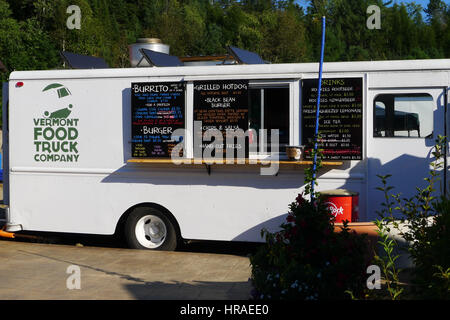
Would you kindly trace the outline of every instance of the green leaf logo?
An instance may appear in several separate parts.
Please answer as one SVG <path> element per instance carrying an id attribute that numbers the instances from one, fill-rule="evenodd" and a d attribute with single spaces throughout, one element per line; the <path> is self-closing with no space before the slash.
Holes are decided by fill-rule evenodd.
<path id="1" fill-rule="evenodd" d="M 54 90 L 59 99 L 72 95 L 69 89 L 63 85 L 58 83 L 54 83 L 47 86 L 43 89 L 43 92 L 50 91 Z M 63 108 L 55 111 L 51 113 L 49 111 L 45 111 L 44 113 L 44 117 L 49 118 L 66 118 L 71 114 L 73 106 L 71 103 L 67 108 Z"/>

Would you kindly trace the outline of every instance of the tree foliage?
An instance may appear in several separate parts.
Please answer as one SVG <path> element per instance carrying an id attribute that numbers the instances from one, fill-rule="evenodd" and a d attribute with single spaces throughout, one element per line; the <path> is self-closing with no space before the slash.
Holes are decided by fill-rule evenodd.
<path id="1" fill-rule="evenodd" d="M 58 51 L 65 50 L 77 53 L 103 57 L 111 67 L 129 67 L 128 45 L 143 37 L 158 37 L 171 46 L 171 54 L 179 56 L 221 54 L 226 53 L 226 45 L 232 45 L 259 53 L 264 59 L 274 63 L 307 62 L 317 61 L 320 49 L 321 17 L 326 15 L 327 27 L 325 61 L 333 61 L 450 58 L 450 7 L 441 0 L 430 0 L 426 9 L 413 2 L 408 4 L 382 0 L 310 0 L 305 8 L 293 0 L 72 0 L 0 0 L 0 59 L 9 70 L 53 69 L 63 67 Z M 381 9 L 381 30 L 369 30 L 366 25 L 367 7 L 376 3 Z M 82 13 L 81 30 L 69 30 L 66 25 L 69 15 L 66 11 L 69 5 L 79 5 Z M 6 81 L 8 75 L 3 73 L 0 80 Z"/>
<path id="2" fill-rule="evenodd" d="M 306 8 L 292 0 L 116 0 L 0 0 L 0 59 L 11 69 L 40 69 L 61 67 L 57 52 L 63 49 L 80 53 L 104 57 L 112 67 L 127 67 L 127 46 L 140 37 L 158 37 L 170 45 L 172 54 L 181 56 L 190 55 L 224 54 L 227 44 L 258 52 L 263 58 L 275 63 L 292 62 L 308 62 L 317 60 L 320 43 L 320 17 L 327 16 L 327 45 L 325 59 L 329 61 L 441 58 L 450 57 L 449 44 L 449 27 L 450 7 L 441 0 L 430 0 L 426 9 L 415 3 L 395 3 L 379 0 L 311 0 Z M 381 9 L 381 30 L 370 30 L 366 27 L 367 7 L 376 3 Z M 81 30 L 70 30 L 65 26 L 69 14 L 65 11 L 69 5 L 78 5 L 82 12 Z"/>

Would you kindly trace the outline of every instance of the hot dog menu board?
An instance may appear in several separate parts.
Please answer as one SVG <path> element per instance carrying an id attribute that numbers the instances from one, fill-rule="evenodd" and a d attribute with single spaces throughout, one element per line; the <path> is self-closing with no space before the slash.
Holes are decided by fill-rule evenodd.
<path id="1" fill-rule="evenodd" d="M 201 122 L 201 129 L 194 133 L 198 142 L 194 148 L 202 151 L 202 155 L 205 155 L 205 148 L 211 148 L 210 154 L 215 157 L 226 157 L 226 153 L 232 154 L 233 158 L 237 157 L 238 151 L 245 148 L 245 157 L 248 158 L 248 148 L 245 140 L 239 139 L 233 139 L 232 143 L 227 143 L 226 138 L 230 134 L 236 135 L 239 131 L 244 132 L 248 130 L 248 111 L 249 101 L 248 80 L 221 80 L 219 81 L 198 81 L 194 82 L 194 121 Z M 222 142 L 217 142 L 213 136 L 210 140 L 201 137 L 210 129 L 216 129 L 220 131 L 222 136 Z"/>
<path id="2" fill-rule="evenodd" d="M 185 129 L 185 82 L 169 82 L 167 83 L 131 83 L 131 90 L 132 128 L 132 157 L 141 158 L 170 158 L 173 147 L 177 144 L 182 141 L 182 136 L 172 136 L 176 129 Z"/>
<path id="3" fill-rule="evenodd" d="M 362 125 L 363 107 L 362 78 L 328 78 L 322 80 L 322 86 L 320 104 L 319 133 L 321 140 L 318 145 L 319 149 L 323 149 L 324 159 L 335 160 L 362 160 L 362 135 L 363 137 Z M 316 107 L 318 95 L 318 79 L 302 80 L 302 144 L 306 146 L 305 151 L 306 156 L 310 155 L 313 140 L 314 140 L 316 121 Z"/>

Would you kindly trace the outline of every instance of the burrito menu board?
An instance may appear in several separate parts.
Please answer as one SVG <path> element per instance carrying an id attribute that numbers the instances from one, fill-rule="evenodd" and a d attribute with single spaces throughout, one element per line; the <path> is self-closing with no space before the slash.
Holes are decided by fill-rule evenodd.
<path id="1" fill-rule="evenodd" d="M 236 134 L 242 129 L 241 133 L 248 131 L 248 111 L 249 101 L 248 80 L 221 80 L 219 81 L 198 81 L 194 82 L 194 121 L 201 122 L 201 130 L 196 130 L 195 134 L 197 143 L 194 148 L 203 154 L 209 154 L 215 157 L 221 157 L 225 158 L 227 151 L 236 158 L 240 151 L 245 151 L 244 155 L 247 159 L 248 153 L 247 140 L 239 139 L 233 139 L 232 143 L 226 141 L 227 135 Z M 209 140 L 203 136 L 210 129 L 215 129 L 220 131 L 222 136 L 222 142 L 217 142 L 214 136 Z M 210 153 L 205 152 L 205 148 L 211 148 Z M 196 157 L 201 155 L 195 154 Z"/>
<path id="2" fill-rule="evenodd" d="M 171 157 L 171 153 L 174 146 L 181 142 L 182 136 L 171 138 L 176 129 L 185 129 L 185 82 L 171 82 L 169 83 L 132 83 L 131 88 L 132 131 L 132 157 L 142 158 L 167 158 Z"/>
<path id="3" fill-rule="evenodd" d="M 319 133 L 321 140 L 318 145 L 319 149 L 323 149 L 324 159 L 335 160 L 362 160 L 362 143 L 363 139 L 362 124 L 363 107 L 362 78 L 328 78 L 322 80 L 322 85 L 320 106 L 319 129 Z M 305 154 L 307 158 L 311 156 L 312 143 L 314 139 L 316 120 L 316 108 L 318 93 L 318 79 L 302 80 L 302 144 L 305 145 Z"/>

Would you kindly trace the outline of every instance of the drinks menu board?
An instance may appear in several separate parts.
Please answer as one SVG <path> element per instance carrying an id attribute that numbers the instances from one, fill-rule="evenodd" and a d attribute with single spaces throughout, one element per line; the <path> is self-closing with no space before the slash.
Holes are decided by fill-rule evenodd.
<path id="1" fill-rule="evenodd" d="M 319 123 L 319 133 L 321 140 L 318 145 L 319 149 L 323 149 L 324 159 L 335 160 L 362 160 L 362 148 L 363 134 L 362 127 L 363 105 L 362 78 L 328 78 L 322 80 L 322 84 Z M 302 144 L 305 145 L 305 156 L 310 158 L 315 133 L 316 119 L 316 107 L 318 95 L 318 79 L 307 79 L 302 81 Z"/>
<path id="2" fill-rule="evenodd" d="M 172 150 L 177 143 L 181 142 L 182 136 L 171 138 L 176 129 L 185 129 L 185 82 L 171 82 L 169 83 L 132 83 L 131 88 L 132 133 L 132 157 L 143 158 L 170 158 Z"/>
<path id="3" fill-rule="evenodd" d="M 196 136 L 196 141 L 202 144 L 193 146 L 204 155 L 205 148 L 212 148 L 210 155 L 217 157 L 226 157 L 227 151 L 233 154 L 233 158 L 236 158 L 239 150 L 244 150 L 246 159 L 248 155 L 247 141 L 240 139 L 234 139 L 233 143 L 227 143 L 226 138 L 231 133 L 236 134 L 240 128 L 244 132 L 248 130 L 248 111 L 249 101 L 248 80 L 221 80 L 219 81 L 198 81 L 194 82 L 194 121 L 201 121 L 201 129 L 194 133 Z M 218 129 L 222 134 L 223 142 L 217 142 L 213 136 L 210 141 L 202 140 L 203 134 L 210 129 Z"/>

